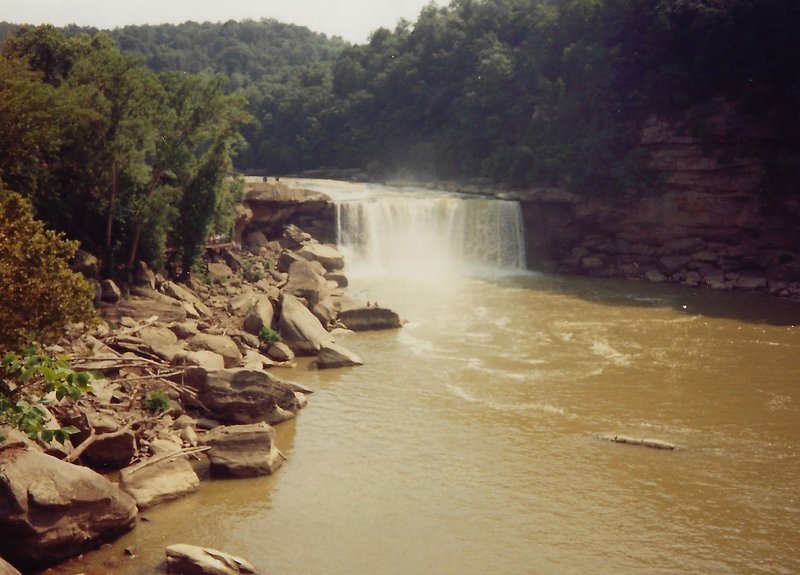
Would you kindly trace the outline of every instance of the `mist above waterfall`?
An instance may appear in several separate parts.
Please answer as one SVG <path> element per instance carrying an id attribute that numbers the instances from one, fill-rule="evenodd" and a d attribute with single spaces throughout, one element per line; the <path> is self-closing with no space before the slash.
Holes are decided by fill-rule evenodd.
<path id="1" fill-rule="evenodd" d="M 347 254 L 348 268 L 350 273 L 436 279 L 445 276 L 484 276 L 525 270 L 524 236 L 520 208 L 516 202 L 461 197 L 436 193 L 420 194 L 392 193 L 356 200 L 350 199 L 337 202 L 338 245 Z"/>

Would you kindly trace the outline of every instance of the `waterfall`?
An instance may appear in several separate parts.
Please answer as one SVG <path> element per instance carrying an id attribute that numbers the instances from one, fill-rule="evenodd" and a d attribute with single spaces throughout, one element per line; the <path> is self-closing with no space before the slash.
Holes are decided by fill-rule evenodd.
<path id="1" fill-rule="evenodd" d="M 520 206 L 517 202 L 480 198 L 467 198 L 438 194 L 387 194 L 356 200 L 350 199 L 337 201 L 337 243 L 347 256 L 348 268 L 362 274 L 410 277 L 431 277 L 475 275 L 494 275 L 525 269 L 525 243 Z"/>

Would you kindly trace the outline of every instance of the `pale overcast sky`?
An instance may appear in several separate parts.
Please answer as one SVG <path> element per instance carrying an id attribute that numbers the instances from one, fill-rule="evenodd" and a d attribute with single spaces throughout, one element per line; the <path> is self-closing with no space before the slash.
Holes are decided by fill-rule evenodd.
<path id="1" fill-rule="evenodd" d="M 351 42 L 360 43 L 366 42 L 370 33 L 380 27 L 393 29 L 401 17 L 414 22 L 422 9 L 431 0 L 37 0 L 0 0 L 0 21 L 19 23 L 65 25 L 73 23 L 107 29 L 133 24 L 181 23 L 190 20 L 198 22 L 270 18 L 283 22 L 301 25 L 330 36 L 338 35 Z M 447 1 L 439 0 L 437 4 L 446 6 Z"/>

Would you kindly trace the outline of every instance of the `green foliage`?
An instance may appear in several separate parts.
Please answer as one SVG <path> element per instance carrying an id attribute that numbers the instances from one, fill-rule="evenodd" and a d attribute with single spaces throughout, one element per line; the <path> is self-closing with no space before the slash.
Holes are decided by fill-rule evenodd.
<path id="1" fill-rule="evenodd" d="M 22 27 L 5 42 L 0 65 L 0 179 L 30 199 L 49 226 L 64 231 L 94 252 L 102 252 L 106 275 L 118 273 L 117 262 L 130 269 L 141 256 L 159 268 L 171 244 L 194 257 L 217 212 L 231 212 L 230 202 L 223 201 L 222 188 L 239 140 L 238 128 L 249 120 L 242 97 L 225 94 L 226 77 L 172 73 L 157 74 L 147 68 L 140 56 L 122 53 L 107 34 L 65 33 L 51 26 Z M 182 213 L 189 206 L 191 214 Z"/>
<path id="2" fill-rule="evenodd" d="M 35 219 L 32 205 L 18 194 L 6 191 L 0 186 L 0 286 L 0 352 L 16 349 L 31 341 L 47 344 L 55 341 L 61 336 L 66 325 L 73 322 L 92 322 L 96 316 L 92 304 L 94 290 L 82 276 L 71 271 L 68 266 L 78 247 L 77 242 L 66 241 L 62 234 L 44 228 L 43 223 Z"/>
<path id="3" fill-rule="evenodd" d="M 53 358 L 35 348 L 29 348 L 19 352 L 9 352 L 5 354 L 0 365 L 0 424 L 16 427 L 33 439 L 40 437 L 47 442 L 55 440 L 63 444 L 70 436 L 79 430 L 71 426 L 45 430 L 49 415 L 45 408 L 50 403 L 67 399 L 75 402 L 85 393 L 91 390 L 91 385 L 94 375 L 87 372 L 73 372 L 65 358 Z"/>
<path id="4" fill-rule="evenodd" d="M 279 333 L 267 326 L 263 326 L 260 331 L 258 335 L 259 339 L 264 343 L 269 345 L 283 341 Z"/>
<path id="5" fill-rule="evenodd" d="M 162 390 L 155 390 L 147 395 L 143 402 L 143 406 L 145 410 L 151 413 L 160 413 L 165 412 L 169 408 L 170 402 L 169 396 Z"/>

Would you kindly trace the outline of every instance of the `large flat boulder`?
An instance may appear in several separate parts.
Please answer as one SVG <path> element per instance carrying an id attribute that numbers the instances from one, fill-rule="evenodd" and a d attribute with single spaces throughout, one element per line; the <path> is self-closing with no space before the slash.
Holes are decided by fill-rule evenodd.
<path id="1" fill-rule="evenodd" d="M 185 373 L 186 384 L 196 389 L 198 399 L 214 418 L 224 423 L 243 424 L 268 421 L 276 406 L 286 411 L 293 413 L 300 409 L 297 400 L 291 387 L 265 371 L 240 368 L 209 371 L 199 368 L 188 368 Z"/>
<path id="2" fill-rule="evenodd" d="M 197 491 L 200 483 L 196 473 L 181 451 L 177 444 L 167 440 L 154 440 L 152 447 L 155 453 L 152 457 L 124 469 L 120 473 L 120 488 L 134 498 L 139 509 L 143 510 L 162 503 L 173 500 Z"/>
<path id="3" fill-rule="evenodd" d="M 301 247 L 296 253 L 300 256 L 308 260 L 320 262 L 327 272 L 337 271 L 344 268 L 345 262 L 343 254 L 332 244 L 324 244 L 312 242 Z"/>
<path id="4" fill-rule="evenodd" d="M 213 549 L 185 544 L 174 544 L 166 548 L 167 566 L 167 573 L 175 575 L 230 575 L 257 574 L 255 567 L 244 559 Z"/>
<path id="5" fill-rule="evenodd" d="M 333 338 L 316 317 L 293 295 L 284 293 L 282 299 L 280 317 L 278 323 L 278 330 L 285 344 L 297 355 L 303 356 L 316 355 L 322 346 L 333 343 Z"/>
<path id="6" fill-rule="evenodd" d="M 137 510 L 135 501 L 104 477 L 87 468 L 66 463 L 48 455 L 23 448 L 11 447 L 0 452 L 0 555 L 21 570 L 32 570 L 56 563 L 89 550 L 133 528 Z"/>
<path id="7" fill-rule="evenodd" d="M 210 464 L 210 469 L 213 474 L 237 477 L 252 477 L 271 474 L 282 465 L 283 457 L 275 445 L 275 429 L 266 423 L 262 422 L 246 425 L 220 426 L 199 437 L 200 444 L 212 447 L 207 453 Z"/>
<path id="8" fill-rule="evenodd" d="M 402 321 L 397 313 L 387 308 L 377 307 L 359 307 L 357 308 L 342 310 L 339 314 L 338 319 L 348 328 L 353 331 L 361 331 L 391 329 L 402 327 Z"/>
<path id="9" fill-rule="evenodd" d="M 215 335 L 202 333 L 188 340 L 188 346 L 189 350 L 196 351 L 204 350 L 213 352 L 223 357 L 225 368 L 232 368 L 240 365 L 243 359 L 242 355 L 238 347 L 231 337 L 223 335 Z"/>

